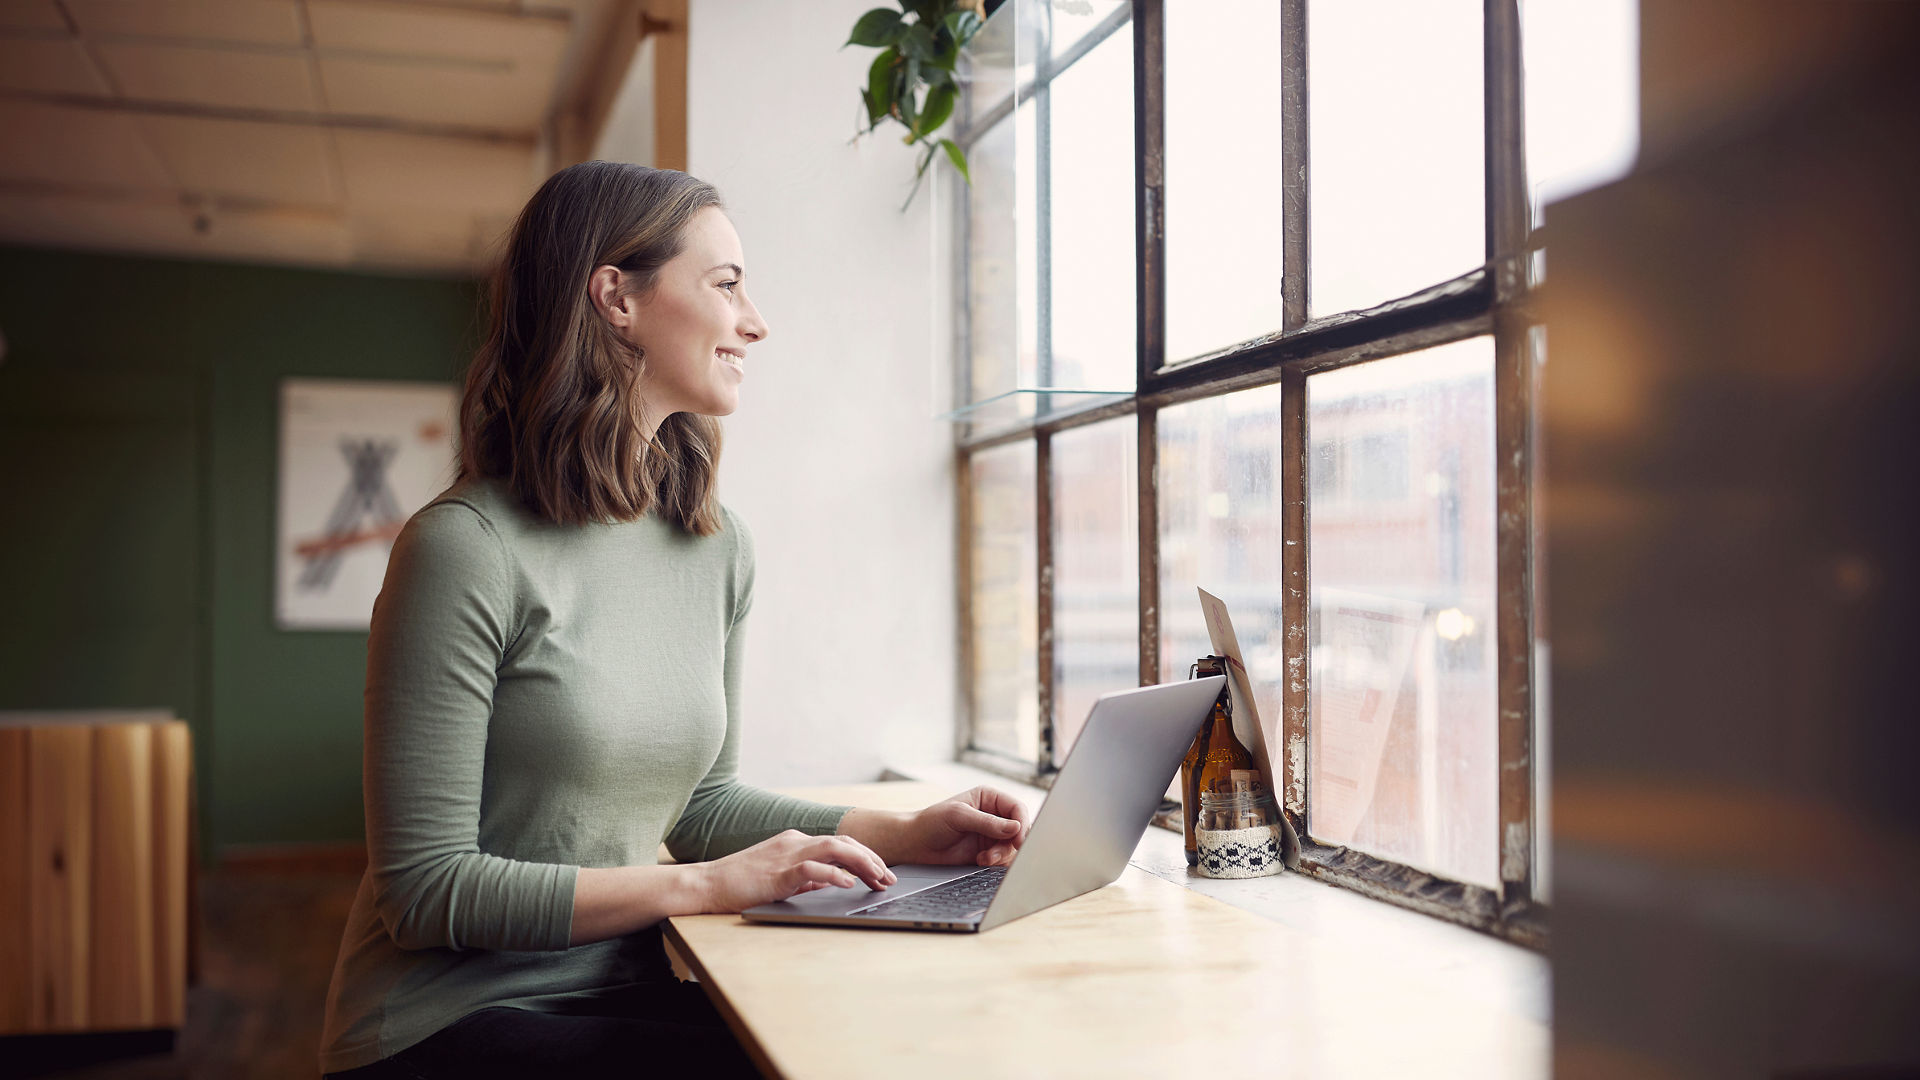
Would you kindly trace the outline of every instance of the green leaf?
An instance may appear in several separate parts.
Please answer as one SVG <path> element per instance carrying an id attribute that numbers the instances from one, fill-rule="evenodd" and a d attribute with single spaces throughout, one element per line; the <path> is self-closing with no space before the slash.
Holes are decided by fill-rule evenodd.
<path id="1" fill-rule="evenodd" d="M 898 90 L 895 102 L 899 107 L 898 119 L 911 130 L 914 128 L 919 107 L 916 101 L 916 92 L 920 82 L 918 61 L 910 58 L 905 63 L 904 75 L 898 81 Z"/>
<path id="2" fill-rule="evenodd" d="M 933 33 L 927 25 L 923 23 L 911 26 L 901 38 L 898 45 L 900 52 L 914 60 L 925 62 L 934 62 L 935 56 Z"/>
<path id="3" fill-rule="evenodd" d="M 945 150 L 950 161 L 961 174 L 970 187 L 971 182 L 967 160 L 964 152 L 952 139 L 942 138 L 939 143 Z"/>
<path id="4" fill-rule="evenodd" d="M 978 16 L 969 10 L 947 14 L 943 21 L 946 28 L 958 45 L 963 46 L 978 32 L 982 24 Z"/>
<path id="5" fill-rule="evenodd" d="M 956 92 L 950 85 L 929 90 L 921 115 L 913 129 L 915 136 L 922 136 L 933 133 L 949 118 L 954 108 Z"/>
<path id="6" fill-rule="evenodd" d="M 936 24 L 933 39 L 933 56 L 932 63 L 939 69 L 952 70 L 956 63 L 959 55 L 958 45 L 944 24 Z"/>
<path id="7" fill-rule="evenodd" d="M 841 48 L 851 45 L 882 47 L 892 44 L 897 35 L 897 29 L 902 20 L 901 13 L 885 8 L 876 8 L 866 12 L 858 19 L 847 42 Z"/>
<path id="8" fill-rule="evenodd" d="M 894 98 L 893 91 L 893 73 L 895 52 L 890 48 L 881 52 L 870 67 L 868 90 L 864 96 L 869 110 L 870 130 L 891 111 Z"/>
<path id="9" fill-rule="evenodd" d="M 927 85 L 930 89 L 945 86 L 958 88 L 953 73 L 949 70 L 937 67 L 923 71 Z"/>
<path id="10" fill-rule="evenodd" d="M 902 0 L 901 6 L 903 11 L 917 15 L 923 21 L 931 21 L 939 18 L 942 10 L 946 5 L 945 0 Z"/>

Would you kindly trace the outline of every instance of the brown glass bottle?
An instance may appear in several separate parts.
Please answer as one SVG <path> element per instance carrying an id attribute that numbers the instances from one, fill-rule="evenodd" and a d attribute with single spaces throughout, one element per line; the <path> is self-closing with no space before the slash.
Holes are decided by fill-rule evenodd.
<path id="1" fill-rule="evenodd" d="M 1249 771 L 1258 776 L 1252 755 L 1237 738 L 1232 730 L 1230 683 L 1224 684 L 1207 719 L 1203 721 L 1181 765 L 1181 782 L 1185 853 L 1188 866 L 1198 863 L 1196 830 L 1201 791 L 1232 791 L 1231 774 L 1237 770 Z M 1198 660 L 1192 677 L 1227 674 L 1226 658 L 1209 656 Z"/>

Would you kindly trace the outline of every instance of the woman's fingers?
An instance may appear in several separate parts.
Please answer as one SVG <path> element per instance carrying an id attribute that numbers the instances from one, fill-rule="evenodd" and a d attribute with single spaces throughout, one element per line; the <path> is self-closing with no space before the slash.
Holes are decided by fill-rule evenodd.
<path id="1" fill-rule="evenodd" d="M 886 866 L 885 862 L 869 848 L 850 837 L 834 835 L 820 837 L 809 854 L 810 858 L 837 863 L 851 871 L 876 891 L 885 889 L 898 880 Z"/>
<path id="2" fill-rule="evenodd" d="M 969 830 L 989 839 L 1004 840 L 1013 838 L 1021 832 L 1021 824 L 1016 820 L 982 811 L 960 803 L 957 807 L 960 823 Z"/>
<path id="3" fill-rule="evenodd" d="M 991 866 L 1002 865 L 1011 861 L 1014 849 L 1009 844 L 996 844 L 982 850 L 977 861 L 984 866 Z"/>
<path id="4" fill-rule="evenodd" d="M 1018 824 L 1019 839 L 1024 841 L 1024 835 L 1031 822 L 1031 814 L 1024 804 L 1010 795 L 990 787 L 982 786 L 974 790 L 974 804 L 983 812 L 1012 820 Z"/>
<path id="5" fill-rule="evenodd" d="M 825 862 L 810 859 L 797 864 L 788 872 L 795 892 L 806 891 L 805 886 L 811 883 L 816 887 L 834 886 L 839 887 L 851 887 L 859 882 L 853 873 Z"/>

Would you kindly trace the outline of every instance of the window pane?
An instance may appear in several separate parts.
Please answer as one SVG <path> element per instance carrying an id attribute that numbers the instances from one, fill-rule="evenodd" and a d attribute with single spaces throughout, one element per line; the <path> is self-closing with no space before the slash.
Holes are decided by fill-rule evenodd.
<path id="1" fill-rule="evenodd" d="M 1310 710 L 1309 831 L 1320 842 L 1353 847 L 1462 881 L 1497 886 L 1497 734 L 1493 340 L 1476 339 L 1309 377 Z"/>
<path id="2" fill-rule="evenodd" d="M 998 8 L 960 53 L 956 68 L 957 80 L 964 89 L 958 117 L 968 126 L 1000 104 L 1014 92 L 1016 78 L 1030 80 L 1045 24 L 1034 21 L 1027 9 L 1032 0 L 1016 0 Z"/>
<path id="3" fill-rule="evenodd" d="M 1051 169 L 1052 371 L 1046 385 L 1083 389 L 1130 390 L 1135 386 L 1135 206 L 1132 27 L 1126 24 L 1057 77 L 1049 92 Z"/>
<path id="4" fill-rule="evenodd" d="M 1481 0 L 1309 0 L 1310 217 L 1311 231 L 1310 310 L 1317 315 L 1368 307 L 1412 293 L 1474 269 L 1485 262 L 1483 49 Z"/>
<path id="5" fill-rule="evenodd" d="M 1053 56 L 1057 58 L 1068 51 L 1098 25 L 1120 8 L 1127 6 L 1127 0 L 1070 0 L 1064 3 L 1055 0 L 1043 6 L 1051 23 L 1050 34 Z M 1131 71 L 1130 44 L 1127 70 Z M 1038 0 L 1026 0 L 1038 7 Z"/>
<path id="6" fill-rule="evenodd" d="M 1212 652 L 1195 588 L 1200 587 L 1224 600 L 1231 615 L 1261 717 L 1278 716 L 1282 686 L 1281 447 L 1280 388 L 1277 384 L 1168 408 L 1158 413 L 1159 493 L 1161 561 L 1160 680 L 1185 679 L 1193 660 Z"/>
<path id="7" fill-rule="evenodd" d="M 1616 179 L 1629 171 L 1638 151 L 1638 5 L 1636 0 L 1523 0 L 1520 6 L 1524 77 L 1524 111 L 1528 185 L 1536 212 L 1547 203 Z"/>
<path id="8" fill-rule="evenodd" d="M 975 141 L 969 156 L 971 173 L 968 224 L 969 345 L 968 402 L 983 401 L 1022 386 L 1036 386 L 1037 359 L 1034 107 L 1030 101 Z M 1032 415 L 1030 401 L 1024 415 Z"/>
<path id="9" fill-rule="evenodd" d="M 1274 59 L 1281 54 L 1280 6 L 1267 0 L 1207 0 L 1203 3 L 1168 4 L 1165 11 L 1165 157 L 1166 359 L 1170 364 L 1282 328 L 1281 132 L 1279 79 Z"/>
<path id="10" fill-rule="evenodd" d="M 1038 749 L 1036 473 L 1034 444 L 1024 441 L 979 452 L 971 456 L 971 596 L 973 745 L 1038 762 Z"/>
<path id="11" fill-rule="evenodd" d="M 1054 537 L 1054 664 L 1055 762 L 1064 761 L 1094 702 L 1102 694 L 1134 686 L 1139 683 L 1138 607 L 1137 422 L 1129 416 L 1059 433 L 1052 438 Z"/>

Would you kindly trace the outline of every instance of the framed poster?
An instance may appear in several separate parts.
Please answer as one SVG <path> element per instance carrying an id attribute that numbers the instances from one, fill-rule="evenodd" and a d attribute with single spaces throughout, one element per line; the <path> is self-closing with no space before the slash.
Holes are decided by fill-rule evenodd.
<path id="1" fill-rule="evenodd" d="M 287 630 L 367 630 L 394 538 L 411 515 L 451 484 L 455 472 L 454 443 L 458 391 L 446 384 L 289 378 L 280 385 L 280 442 L 276 568 L 276 626 Z"/>

